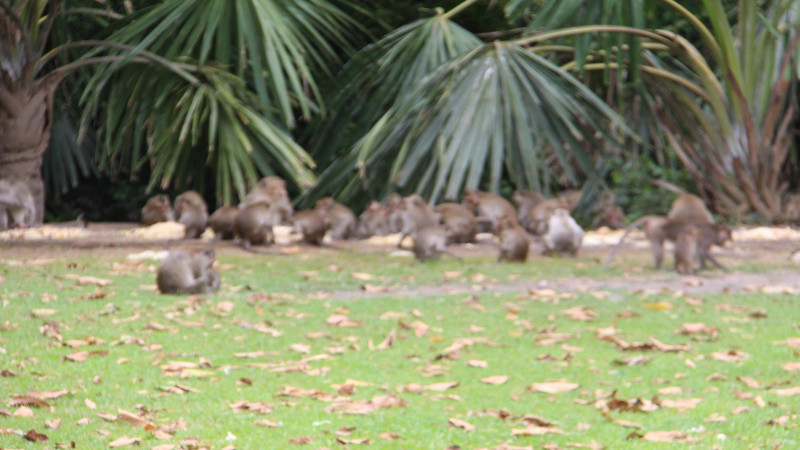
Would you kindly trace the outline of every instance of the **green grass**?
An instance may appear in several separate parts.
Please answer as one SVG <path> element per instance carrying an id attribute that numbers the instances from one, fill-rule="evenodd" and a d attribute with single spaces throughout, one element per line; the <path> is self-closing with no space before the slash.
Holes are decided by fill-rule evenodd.
<path id="1" fill-rule="evenodd" d="M 73 441 L 81 448 L 102 448 L 120 436 L 142 437 L 144 448 L 194 438 L 217 449 L 233 443 L 237 448 L 286 448 L 291 438 L 310 437 L 313 447 L 335 447 L 340 427 L 355 427 L 346 439 L 370 438 L 372 448 L 493 447 L 502 443 L 539 448 L 544 444 L 599 443 L 613 449 L 628 446 L 661 448 L 666 445 L 625 439 L 633 430 L 609 421 L 616 418 L 642 424 L 640 432 L 679 429 L 700 440 L 700 448 L 797 447 L 799 396 L 781 397 L 773 391 L 800 385 L 800 375 L 782 370 L 780 364 L 800 360 L 798 350 L 772 342 L 800 336 L 800 300 L 795 296 L 755 294 L 721 294 L 687 297 L 668 292 L 650 297 L 621 291 L 597 296 L 587 291 L 555 300 L 522 292 L 477 291 L 488 284 L 561 279 L 571 276 L 602 278 L 621 274 L 619 270 L 605 271 L 590 259 L 537 259 L 524 265 L 496 264 L 488 256 L 460 262 L 447 259 L 427 264 L 373 254 L 334 252 L 289 258 L 285 256 L 222 256 L 224 289 L 207 300 L 190 304 L 185 297 L 161 296 L 141 287 L 155 282 L 146 265 L 129 273 L 112 274 L 112 264 L 123 260 L 104 256 L 67 258 L 43 265 L 0 265 L 0 354 L 0 366 L 19 375 L 0 378 L 0 408 L 15 413 L 16 407 L 6 406 L 13 394 L 68 389 L 70 394 L 50 401 L 53 410 L 33 407 L 33 417 L 0 417 L 0 429 L 35 430 L 49 436 L 48 446 Z M 283 385 L 332 393 L 348 378 L 369 383 L 351 394 L 351 400 L 367 400 L 379 395 L 396 394 L 408 406 L 377 410 L 365 415 L 346 415 L 324 411 L 332 403 L 308 398 L 277 397 Z M 702 399 L 696 407 L 682 412 L 664 407 L 648 413 L 609 411 L 606 416 L 592 403 L 615 390 L 617 398 Z M 474 290 L 479 307 L 466 301 L 470 293 L 364 297 L 342 294 L 366 283 L 400 289 L 441 285 L 447 272 L 448 282 Z M 95 414 L 118 411 L 144 409 L 156 427 L 183 420 L 187 427 L 163 442 L 123 421 L 106 422 Z M 629 342 L 646 342 L 651 336 L 667 344 L 690 344 L 688 353 L 622 352 L 612 343 L 596 339 L 596 330 L 613 325 L 620 330 L 617 336 Z M 323 369 L 321 376 L 301 372 L 279 373 L 247 365 L 298 361 L 304 356 L 288 348 L 294 344 L 310 344 L 310 355 L 330 355 L 308 363 L 311 369 Z M 520 417 L 530 413 L 551 421 L 566 433 L 512 438 L 511 429 L 525 428 Z M 170 361 L 205 362 L 209 376 L 184 378 L 165 375 L 160 366 Z M 64 341 L 92 336 L 105 340 L 105 344 L 69 349 L 38 330 L 45 323 L 56 323 Z M 560 379 L 580 384 L 575 391 L 550 395 L 527 390 L 532 383 Z M 77 285 L 66 274 L 89 275 L 112 280 L 101 299 L 82 299 L 99 288 Z M 229 404 L 239 400 L 271 402 L 276 406 L 271 414 L 233 413 Z M 682 323 L 702 322 L 719 329 L 718 338 L 678 334 Z M 405 393 L 403 385 L 424 384 L 456 381 L 460 385 L 444 392 Z M 479 343 L 458 352 L 457 359 L 440 356 L 458 338 L 486 338 L 492 346 Z M 591 322 L 574 321 L 562 311 L 578 306 L 587 306 L 598 316 Z M 576 335 L 568 341 L 545 346 L 536 343 L 545 330 Z M 108 350 L 105 356 L 91 356 L 84 362 L 67 362 L 61 358 L 79 350 Z M 710 353 L 730 350 L 749 354 L 741 363 L 714 360 Z M 14 435 L 0 435 L 0 447 L 40 448 Z M 325 323 L 333 314 L 345 315 L 362 325 L 343 329 Z M 618 366 L 613 361 L 643 355 L 652 359 L 647 365 Z M 161 390 L 179 383 L 202 392 L 170 395 Z M 278 338 L 241 325 L 262 323 L 283 333 Z M 448 418 L 463 419 L 476 427 L 471 433 L 448 425 Z M 381 342 L 394 329 L 397 337 L 389 350 L 370 350 Z M 417 320 L 431 327 L 423 337 L 404 327 Z M 479 380 L 496 374 L 510 377 L 504 385 L 488 385 Z M 111 345 L 126 337 L 142 338 L 144 345 Z M 33 317 L 30 313 L 40 307 L 58 311 L 50 317 Z M 442 376 L 425 377 L 423 368 L 439 364 Z M 175 332 L 146 329 L 151 321 L 175 328 Z M 266 352 L 256 359 L 236 358 L 234 352 Z M 659 388 L 680 386 L 680 395 L 660 395 Z M 257 426 L 253 422 L 265 418 L 281 424 L 276 428 Z M 63 419 L 58 430 L 46 429 L 44 420 Z M 215 307 L 222 300 L 236 304 L 230 313 Z M 787 424 L 772 427 L 767 421 L 789 415 Z M 760 387 L 748 387 L 736 377 L 753 377 Z M 726 422 L 705 422 L 713 412 L 726 417 Z M 469 367 L 469 360 L 486 360 L 487 368 Z M 381 432 L 401 435 L 395 442 L 380 438 Z M 511 413 L 505 420 L 486 413 L 500 410 Z M 379 319 L 389 311 L 406 314 L 401 318 Z M 374 276 L 366 281 L 350 276 L 355 271 Z M 767 404 L 759 408 L 749 396 L 760 396 Z M 750 409 L 736 416 L 730 412 L 743 405 Z M 253 381 L 250 386 L 236 384 L 243 377 Z M 308 338 L 314 331 L 327 333 L 324 337 Z M 86 398 L 98 405 L 96 411 L 87 407 Z M 232 442 L 224 440 L 230 432 L 238 438 Z M 81 418 L 89 418 L 88 425 L 76 425 Z M 726 379 L 708 380 L 715 373 Z"/>

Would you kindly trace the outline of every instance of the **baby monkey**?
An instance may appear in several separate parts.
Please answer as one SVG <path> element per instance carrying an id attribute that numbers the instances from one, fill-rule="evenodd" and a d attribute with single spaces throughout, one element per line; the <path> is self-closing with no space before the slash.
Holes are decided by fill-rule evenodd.
<path id="1" fill-rule="evenodd" d="M 206 249 L 199 252 L 191 252 L 183 250 L 177 250 L 170 252 L 166 259 L 159 265 L 156 280 L 159 291 L 163 294 L 209 294 L 217 291 L 220 284 L 220 275 L 213 267 L 215 259 L 213 250 Z"/>

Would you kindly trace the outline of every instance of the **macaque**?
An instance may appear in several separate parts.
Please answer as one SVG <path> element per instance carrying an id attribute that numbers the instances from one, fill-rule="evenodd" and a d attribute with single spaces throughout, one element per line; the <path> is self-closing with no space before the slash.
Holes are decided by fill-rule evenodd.
<path id="1" fill-rule="evenodd" d="M 275 226 L 276 225 L 289 223 L 293 212 L 293 208 L 286 189 L 285 182 L 282 178 L 275 176 L 269 176 L 261 179 L 257 185 L 253 188 L 241 202 L 239 207 L 242 208 L 255 203 L 263 202 L 267 204 L 271 210 L 271 213 L 275 215 L 276 219 L 272 219 Z"/>
<path id="2" fill-rule="evenodd" d="M 525 231 L 514 218 L 508 217 L 503 217 L 498 222 L 499 250 L 498 261 L 525 262 L 528 256 L 530 243 L 527 233 Z"/>
<path id="3" fill-rule="evenodd" d="M 414 235 L 414 245 L 413 250 L 416 257 L 419 261 L 424 261 L 432 259 L 438 259 L 442 253 L 447 254 L 455 258 L 460 260 L 461 258 L 447 250 L 447 241 L 448 239 L 447 232 L 442 226 L 432 225 L 420 229 Z"/>
<path id="4" fill-rule="evenodd" d="M 385 201 L 388 212 L 388 220 L 390 233 L 398 233 L 402 232 L 403 225 L 402 218 L 402 213 L 399 209 L 403 199 L 399 194 L 393 193 Z"/>
<path id="5" fill-rule="evenodd" d="M 159 265 L 156 280 L 159 291 L 163 294 L 207 294 L 215 292 L 220 286 L 220 274 L 213 268 L 214 260 L 214 252 L 210 248 L 199 252 L 190 252 L 182 250 L 171 251 L 165 260 Z"/>
<path id="6" fill-rule="evenodd" d="M 512 200 L 516 206 L 518 211 L 518 216 L 519 222 L 523 227 L 527 229 L 527 225 L 532 215 L 534 208 L 540 203 L 544 202 L 547 198 L 538 192 L 534 191 L 521 190 L 517 189 L 512 197 Z"/>
<path id="7" fill-rule="evenodd" d="M 372 201 L 358 218 L 358 223 L 356 232 L 357 238 L 364 239 L 374 236 L 384 236 L 390 233 L 390 228 L 389 220 L 390 214 L 389 209 L 376 201 Z"/>
<path id="8" fill-rule="evenodd" d="M 35 220 L 36 210 L 35 202 L 31 191 L 27 184 L 21 180 L 0 180 L 0 231 L 8 229 L 9 227 L 18 228 L 24 228 L 33 225 Z"/>
<path id="9" fill-rule="evenodd" d="M 315 210 L 323 216 L 330 224 L 330 237 L 335 240 L 343 240 L 355 237 L 357 225 L 357 219 L 353 212 L 348 207 L 337 202 L 330 196 L 317 200 Z"/>
<path id="10" fill-rule="evenodd" d="M 547 231 L 543 238 L 546 254 L 550 254 L 557 251 L 560 254 L 566 253 L 575 256 L 580 248 L 584 234 L 583 230 L 571 216 L 567 210 L 559 208 L 552 213 L 548 221 Z"/>
<path id="11" fill-rule="evenodd" d="M 674 251 L 674 267 L 677 272 L 682 275 L 692 275 L 695 273 L 694 266 L 700 234 L 698 230 L 695 226 L 688 226 L 676 236 Z"/>
<path id="12" fill-rule="evenodd" d="M 235 236 L 235 229 L 234 225 L 236 216 L 240 211 L 238 207 L 230 206 L 223 206 L 219 208 L 209 217 L 208 222 L 209 225 L 215 233 L 215 238 L 225 240 L 232 240 Z"/>
<path id="13" fill-rule="evenodd" d="M 717 261 L 710 252 L 711 245 L 723 246 L 728 241 L 732 240 L 732 232 L 728 226 L 704 223 L 689 223 L 671 220 L 662 216 L 644 216 L 631 224 L 620 239 L 618 243 L 609 255 L 605 264 L 606 268 L 611 262 L 629 233 L 634 229 L 642 227 L 650 244 L 653 255 L 655 269 L 661 269 L 663 261 L 663 242 L 666 240 L 674 242 L 682 231 L 688 227 L 695 227 L 698 231 L 699 236 L 696 248 L 696 253 L 700 260 L 700 267 L 705 269 L 707 260 L 712 262 L 717 267 L 725 270 L 724 266 Z"/>
<path id="14" fill-rule="evenodd" d="M 165 194 L 159 194 L 149 198 L 141 211 L 141 223 L 148 226 L 161 222 L 174 221 L 175 217 L 169 197 Z"/>
<path id="15" fill-rule="evenodd" d="M 403 240 L 408 236 L 414 236 L 419 231 L 427 227 L 435 226 L 437 222 L 436 218 L 426 202 L 420 195 L 414 194 L 403 199 L 397 208 L 399 212 L 402 221 L 401 236 L 396 247 L 401 248 Z"/>
<path id="16" fill-rule="evenodd" d="M 548 226 L 550 218 L 557 209 L 565 209 L 561 200 L 557 199 L 547 199 L 538 203 L 531 211 L 526 220 L 522 225 L 528 232 L 537 236 L 543 236 L 548 230 Z"/>
<path id="17" fill-rule="evenodd" d="M 475 217 L 471 211 L 461 204 L 455 203 L 443 203 L 434 207 L 434 213 L 438 218 L 438 222 L 447 232 L 449 243 L 464 243 L 475 242 L 475 238 L 477 231 L 477 222 Z"/>
<path id="18" fill-rule="evenodd" d="M 613 205 L 606 205 L 599 210 L 592 224 L 592 228 L 595 229 L 602 227 L 606 227 L 613 230 L 625 228 L 625 224 L 624 220 L 625 216 L 623 211 L 619 206 Z"/>
<path id="19" fill-rule="evenodd" d="M 252 246 L 266 243 L 270 244 L 274 242 L 273 226 L 276 224 L 272 221 L 277 219 L 268 205 L 264 201 L 256 203 L 250 204 L 240 209 L 234 220 L 234 232 L 243 248 L 248 251 L 258 252 Z"/>
<path id="20" fill-rule="evenodd" d="M 468 190 L 464 195 L 463 204 L 470 210 L 478 214 L 477 220 L 479 225 L 488 225 L 490 230 L 496 233 L 497 224 L 501 218 L 506 217 L 517 220 L 517 213 L 513 206 L 505 199 L 496 195 L 484 192 Z"/>
<path id="21" fill-rule="evenodd" d="M 293 215 L 292 220 L 295 231 L 302 233 L 304 242 L 311 245 L 320 246 L 328 229 L 329 224 L 324 216 L 315 210 L 296 211 Z"/>
<path id="22" fill-rule="evenodd" d="M 713 224 L 714 220 L 702 199 L 692 194 L 684 193 L 678 196 L 673 202 L 667 217 L 669 220 L 686 223 Z"/>
<path id="23" fill-rule="evenodd" d="M 581 190 L 566 190 L 559 193 L 555 198 L 561 202 L 563 208 L 568 210 L 569 212 L 573 211 L 580 201 L 581 197 Z"/>
<path id="24" fill-rule="evenodd" d="M 199 238 L 206 228 L 208 219 L 208 212 L 205 200 L 195 191 L 186 191 L 177 197 L 175 201 L 175 213 L 177 220 L 185 226 L 185 238 Z"/>

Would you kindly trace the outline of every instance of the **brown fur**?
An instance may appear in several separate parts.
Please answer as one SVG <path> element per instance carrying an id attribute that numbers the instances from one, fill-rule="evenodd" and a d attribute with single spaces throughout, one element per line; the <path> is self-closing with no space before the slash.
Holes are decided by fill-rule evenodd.
<path id="1" fill-rule="evenodd" d="M 688 223 L 707 224 L 714 224 L 714 219 L 702 199 L 692 194 L 685 193 L 679 195 L 673 202 L 667 218 L 673 221 Z"/>
<path id="2" fill-rule="evenodd" d="M 575 256 L 581 247 L 584 232 L 566 209 L 560 208 L 553 211 L 548 220 L 547 232 L 542 236 L 545 247 L 545 254 L 557 253 L 561 254 L 566 253 Z"/>
<path id="3" fill-rule="evenodd" d="M 613 205 L 608 205 L 601 208 L 594 220 L 592 226 L 593 229 L 597 229 L 601 227 L 606 227 L 613 230 L 625 228 L 625 216 L 623 211 L 619 206 Z"/>
<path id="4" fill-rule="evenodd" d="M 207 249 L 199 252 L 191 252 L 180 250 L 170 252 L 166 259 L 159 266 L 156 279 L 159 291 L 163 294 L 206 294 L 214 292 L 219 288 L 220 280 L 218 272 L 213 268 L 214 260 L 214 250 Z"/>
<path id="5" fill-rule="evenodd" d="M 208 219 L 208 210 L 205 200 L 195 191 L 186 191 L 177 197 L 175 201 L 175 213 L 178 222 L 184 224 L 186 230 L 185 235 L 186 238 L 199 238 L 206 228 Z"/>
<path id="6" fill-rule="evenodd" d="M 165 194 L 158 194 L 148 199 L 141 211 L 141 223 L 148 226 L 161 222 L 174 221 L 175 217 L 169 197 Z"/>
<path id="7" fill-rule="evenodd" d="M 293 207 L 287 192 L 285 182 L 282 178 L 275 176 L 269 176 L 261 179 L 257 185 L 253 188 L 241 202 L 239 206 L 242 208 L 257 203 L 265 203 L 270 209 L 270 213 L 275 216 L 270 219 L 274 225 L 285 224 L 290 223 L 293 212 Z"/>
<path id="8" fill-rule="evenodd" d="M 4 179 L 0 181 L 0 231 L 10 228 L 24 228 L 34 225 L 36 214 L 36 207 L 33 195 L 27 184 L 22 180 L 8 180 Z"/>
<path id="9" fill-rule="evenodd" d="M 356 233 L 358 238 L 363 239 L 373 236 L 384 236 L 390 233 L 390 226 L 389 221 L 390 213 L 387 207 L 373 200 L 362 213 L 359 217 Z"/>
<path id="10" fill-rule="evenodd" d="M 562 204 L 562 208 L 566 209 L 570 212 L 572 212 L 580 201 L 581 197 L 581 190 L 566 190 L 559 193 L 556 198 Z"/>
<path id="11" fill-rule="evenodd" d="M 512 200 L 515 204 L 517 208 L 519 222 L 524 228 L 530 232 L 532 228 L 529 224 L 531 222 L 534 208 L 539 204 L 547 200 L 543 195 L 535 191 L 517 190 L 512 197 Z"/>
<path id="12" fill-rule="evenodd" d="M 491 231 L 497 233 L 497 226 L 500 219 L 504 217 L 510 218 L 517 222 L 517 213 L 513 206 L 506 200 L 499 196 L 485 192 L 468 190 L 465 194 L 463 200 L 463 204 L 470 210 L 477 214 L 477 219 L 479 227 L 483 224 L 487 225 Z"/>
<path id="13" fill-rule="evenodd" d="M 692 275 L 695 273 L 694 264 L 697 252 L 698 242 L 700 235 L 698 229 L 694 226 L 688 226 L 676 236 L 674 252 L 674 265 L 675 269 L 679 274 L 686 275 Z"/>
<path id="14" fill-rule="evenodd" d="M 427 227 L 435 226 L 437 223 L 436 217 L 425 200 L 420 196 L 415 194 L 404 198 L 397 208 L 402 222 L 401 235 L 397 245 L 400 248 L 404 239 L 408 236 L 415 236 L 417 232 Z"/>
<path id="15" fill-rule="evenodd" d="M 208 223 L 214 232 L 216 237 L 223 240 L 232 240 L 235 236 L 235 229 L 234 225 L 236 217 L 240 211 L 239 208 L 231 206 L 222 206 L 215 211 L 209 218 Z"/>
<path id="16" fill-rule="evenodd" d="M 475 238 L 477 231 L 477 222 L 472 212 L 463 205 L 456 203 L 444 203 L 437 205 L 434 209 L 435 213 L 438 218 L 438 223 L 443 226 L 447 233 L 449 243 L 470 243 L 475 242 Z"/>
<path id="17" fill-rule="evenodd" d="M 275 217 L 267 204 L 263 202 L 248 205 L 240 209 L 234 220 L 234 230 L 235 234 L 239 239 L 242 246 L 247 250 L 252 250 L 252 246 L 263 244 L 270 244 L 274 242 L 273 228 Z"/>
<path id="18" fill-rule="evenodd" d="M 314 209 L 295 212 L 293 216 L 293 226 L 295 230 L 303 234 L 303 241 L 308 244 L 318 246 L 322 245 L 324 237 L 328 229 L 328 223 L 322 215 Z"/>
<path id="19" fill-rule="evenodd" d="M 357 219 L 353 212 L 348 207 L 337 202 L 332 197 L 326 197 L 317 201 L 315 210 L 323 216 L 330 224 L 330 237 L 335 240 L 344 240 L 356 237 Z"/>
<path id="20" fill-rule="evenodd" d="M 514 218 L 506 217 L 498 221 L 499 250 L 498 261 L 525 262 L 528 256 L 530 243 L 528 236 L 524 229 L 520 226 Z"/>
<path id="21" fill-rule="evenodd" d="M 443 227 L 434 225 L 425 227 L 417 231 L 414 235 L 414 246 L 413 250 L 416 257 L 419 261 L 424 261 L 432 259 L 438 259 L 442 253 L 447 254 L 457 259 L 461 259 L 458 256 L 450 252 L 447 248 L 447 232 Z"/>

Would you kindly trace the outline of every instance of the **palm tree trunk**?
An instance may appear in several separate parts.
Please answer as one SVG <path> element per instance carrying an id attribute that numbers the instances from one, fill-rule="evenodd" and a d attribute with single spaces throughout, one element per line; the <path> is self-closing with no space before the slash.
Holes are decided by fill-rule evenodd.
<path id="1" fill-rule="evenodd" d="M 43 223 L 44 208 L 44 186 L 41 174 L 42 157 L 49 144 L 52 122 L 53 93 L 58 83 L 57 79 L 46 79 L 36 83 L 31 89 L 15 89 L 0 85 L 0 179 L 15 178 L 25 180 L 34 196 L 36 205 L 35 224 Z"/>

